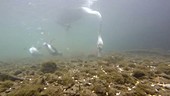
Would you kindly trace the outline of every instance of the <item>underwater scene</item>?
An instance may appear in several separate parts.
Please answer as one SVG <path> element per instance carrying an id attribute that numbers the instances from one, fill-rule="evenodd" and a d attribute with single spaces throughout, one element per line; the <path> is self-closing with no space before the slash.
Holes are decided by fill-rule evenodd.
<path id="1" fill-rule="evenodd" d="M 170 0 L 0 0 L 0 96 L 170 96 Z"/>

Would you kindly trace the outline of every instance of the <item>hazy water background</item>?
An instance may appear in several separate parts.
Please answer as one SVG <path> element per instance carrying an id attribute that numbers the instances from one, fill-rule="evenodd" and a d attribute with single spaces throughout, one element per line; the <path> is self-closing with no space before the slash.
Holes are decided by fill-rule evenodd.
<path id="1" fill-rule="evenodd" d="M 98 21 L 95 16 L 86 16 L 77 21 L 73 23 L 72 27 L 67 34 L 64 29 L 64 28 L 57 24 L 57 16 L 62 10 L 59 9 L 59 7 L 64 6 L 66 2 L 61 2 L 61 0 L 1 0 L 0 3 L 0 59 L 10 58 L 25 57 L 29 57 L 30 55 L 27 49 L 33 46 L 40 47 L 43 41 L 51 41 L 52 39 L 52 44 L 59 50 L 63 52 L 68 53 L 66 49 L 69 46 L 71 53 L 91 53 L 95 52 L 96 48 Z M 102 14 L 103 18 L 103 24 L 102 35 L 104 43 L 104 52 L 110 51 L 123 50 L 133 49 L 148 48 L 160 48 L 168 50 L 170 49 L 170 0 L 99 0 L 91 8 L 98 10 Z M 44 35 L 40 34 L 44 31 Z"/>

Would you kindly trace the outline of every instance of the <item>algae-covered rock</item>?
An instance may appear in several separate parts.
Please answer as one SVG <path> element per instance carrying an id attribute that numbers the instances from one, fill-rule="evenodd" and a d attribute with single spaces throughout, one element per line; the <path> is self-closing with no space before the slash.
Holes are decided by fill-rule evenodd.
<path id="1" fill-rule="evenodd" d="M 122 76 L 124 80 L 123 79 L 124 83 L 135 85 L 133 84 L 135 84 L 135 80 L 129 75 L 125 73 L 122 73 Z"/>
<path id="2" fill-rule="evenodd" d="M 39 96 L 63 96 L 64 94 L 63 93 L 63 89 L 61 87 L 57 86 L 51 86 L 46 88 L 45 86 L 46 89 L 42 92 L 41 91 L 41 95 Z"/>
<path id="3" fill-rule="evenodd" d="M 114 63 L 115 64 L 119 62 L 124 60 L 124 57 L 122 56 L 110 56 L 104 59 L 110 63 Z"/>
<path id="4" fill-rule="evenodd" d="M 23 80 L 23 79 L 9 75 L 8 74 L 0 73 L 0 81 L 10 80 L 13 81 L 19 80 Z"/>
<path id="5" fill-rule="evenodd" d="M 137 67 L 136 66 L 136 65 L 132 63 L 127 65 L 130 67 L 133 68 Z"/>
<path id="6" fill-rule="evenodd" d="M 40 96 L 40 93 L 43 89 L 44 88 L 40 85 L 26 85 L 22 86 L 22 87 L 15 90 L 8 94 L 10 95 L 7 96 Z"/>
<path id="7" fill-rule="evenodd" d="M 97 94 L 95 94 L 95 93 L 88 89 L 84 89 L 80 92 L 80 96 L 97 96 Z"/>
<path id="8" fill-rule="evenodd" d="M 109 88 L 108 88 L 107 92 L 108 90 L 108 96 L 115 96 L 117 90 L 111 87 Z"/>
<path id="9" fill-rule="evenodd" d="M 170 66 L 169 66 L 165 64 L 159 64 L 157 68 L 157 69 L 160 73 L 164 73 L 168 75 L 170 75 Z"/>
<path id="10" fill-rule="evenodd" d="M 41 71 L 41 72 L 46 73 L 53 73 L 57 70 L 57 66 L 55 62 L 53 62 L 49 61 L 51 62 L 46 62 L 42 64 Z"/>
<path id="11" fill-rule="evenodd" d="M 6 90 L 12 86 L 13 86 L 13 83 L 10 81 L 6 81 L 1 83 L 0 84 L 0 92 L 2 92 Z"/>
<path id="12" fill-rule="evenodd" d="M 107 89 L 101 82 L 99 83 L 100 82 L 95 82 L 94 85 L 93 89 L 95 93 L 99 96 L 105 96 L 107 91 Z"/>
<path id="13" fill-rule="evenodd" d="M 16 76 L 22 73 L 22 70 L 18 70 L 14 72 L 15 77 Z"/>
<path id="14" fill-rule="evenodd" d="M 73 80 L 71 75 L 67 73 L 66 73 L 61 77 L 62 78 L 58 80 L 58 83 L 63 85 L 66 86 L 70 86 L 74 85 L 75 81 L 74 83 L 74 80 Z"/>
<path id="15" fill-rule="evenodd" d="M 146 94 L 149 94 L 154 95 L 156 92 L 156 90 L 152 87 L 146 84 L 138 84 L 136 89 L 135 90 L 135 94 L 138 96 L 146 96 Z"/>
<path id="16" fill-rule="evenodd" d="M 140 79 L 144 77 L 146 74 L 146 73 L 141 70 L 134 70 L 133 75 L 133 77 Z"/>
<path id="17" fill-rule="evenodd" d="M 13 64 L 0 67 L 2 73 L 0 73 L 0 96 L 118 96 L 155 96 L 159 95 L 164 96 L 169 96 L 170 91 L 169 86 L 170 79 L 169 72 L 170 62 L 169 58 L 160 57 L 154 56 L 150 56 L 134 54 L 133 55 L 129 54 L 122 56 L 121 54 L 115 55 L 113 53 L 112 57 L 107 55 L 99 58 L 82 58 L 84 59 L 78 58 L 62 58 L 61 60 L 58 58 L 49 58 L 54 61 L 52 61 L 41 63 L 45 60 L 50 60 L 48 59 L 38 60 L 31 64 L 20 65 L 14 66 Z M 23 81 L 17 81 L 21 79 L 19 78 L 24 78 Z M 158 57 L 160 59 L 154 59 Z"/>

